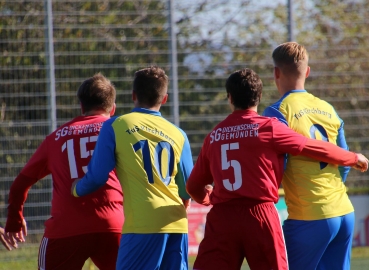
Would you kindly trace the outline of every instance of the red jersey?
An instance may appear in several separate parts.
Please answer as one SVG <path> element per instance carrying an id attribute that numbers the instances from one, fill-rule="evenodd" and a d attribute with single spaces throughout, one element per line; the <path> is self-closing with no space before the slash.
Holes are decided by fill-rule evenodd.
<path id="1" fill-rule="evenodd" d="M 65 124 L 49 135 L 45 139 L 14 181 L 11 187 L 9 197 L 8 217 L 5 231 L 15 232 L 20 230 L 23 217 L 22 213 L 23 205 L 26 199 L 29 188 L 36 182 L 49 174 L 52 174 L 53 189 L 51 207 L 51 216 L 45 223 L 45 238 L 60 238 L 89 233 L 102 232 L 120 232 L 123 225 L 123 196 L 120 184 L 115 172 L 110 172 L 108 182 L 95 192 L 87 196 L 76 198 L 71 193 L 71 187 L 73 182 L 85 174 L 94 149 L 101 126 L 109 118 L 99 115 L 94 116 L 80 116 Z"/>
<path id="2" fill-rule="evenodd" d="M 285 153 L 290 153 L 294 155 L 299 154 L 304 147 L 307 139 L 279 122 L 276 118 L 269 118 L 258 115 L 255 111 L 249 110 L 236 110 L 216 126 L 210 134 L 206 137 L 201 151 L 187 184 L 187 189 L 191 189 L 192 182 L 202 179 L 209 182 L 203 184 L 214 183 L 214 189 L 210 196 L 211 205 L 224 202 L 237 198 L 248 198 L 260 201 L 277 203 L 278 199 L 278 189 L 281 183 L 283 174 Z M 191 191 L 188 192 L 193 195 Z"/>
<path id="3" fill-rule="evenodd" d="M 254 201 L 269 202 L 278 202 L 278 189 L 281 183 L 284 169 L 285 152 L 294 155 L 300 154 L 324 162 L 346 166 L 354 166 L 358 161 L 358 157 L 355 153 L 347 151 L 333 144 L 322 141 L 307 138 L 297 133 L 274 118 L 260 116 L 253 110 L 236 110 L 214 128 L 212 132 L 206 137 L 197 161 L 187 182 L 186 187 L 188 192 L 195 201 L 205 205 L 221 203 L 238 198 L 248 198 Z M 204 190 L 205 185 L 214 183 L 213 192 Z"/>

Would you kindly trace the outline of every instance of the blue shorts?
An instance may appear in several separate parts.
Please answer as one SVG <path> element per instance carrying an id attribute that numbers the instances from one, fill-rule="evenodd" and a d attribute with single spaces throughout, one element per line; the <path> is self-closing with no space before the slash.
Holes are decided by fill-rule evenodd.
<path id="1" fill-rule="evenodd" d="M 307 221 L 286 219 L 284 222 L 283 229 L 284 233 L 290 270 L 311 270 L 315 269 L 324 270 L 339 269 L 350 270 L 350 260 L 355 218 L 354 212 L 343 216 L 319 220 Z"/>
<path id="2" fill-rule="evenodd" d="M 179 270 L 188 270 L 188 235 L 179 233 L 166 233 L 144 234 L 138 234 L 130 233 L 128 234 L 122 234 L 116 266 L 116 270 L 128 270 L 132 269 L 149 270 L 153 270 L 157 269 L 164 270 L 170 270 L 174 269 Z"/>

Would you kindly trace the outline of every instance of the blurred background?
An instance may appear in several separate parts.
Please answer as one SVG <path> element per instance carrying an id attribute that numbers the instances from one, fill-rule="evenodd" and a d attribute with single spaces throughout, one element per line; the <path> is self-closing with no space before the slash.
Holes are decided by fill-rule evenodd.
<path id="1" fill-rule="evenodd" d="M 82 81 L 100 71 L 115 84 L 117 91 L 117 115 L 130 112 L 133 107 L 131 92 L 133 75 L 136 70 L 155 64 L 165 69 L 170 78 L 169 102 L 162 108 L 163 116 L 182 128 L 188 135 L 195 161 L 207 133 L 229 114 L 224 83 L 231 72 L 246 67 L 253 69 L 259 74 L 264 84 L 262 101 L 259 107 L 259 114 L 267 106 L 279 99 L 273 80 L 272 50 L 279 44 L 288 41 L 296 41 L 306 46 L 310 56 L 311 73 L 306 83 L 306 89 L 313 94 L 331 103 L 345 123 L 345 133 L 350 150 L 369 155 L 369 49 L 369 0 L 199 0 L 184 1 L 176 0 L 12 0 L 0 2 L 0 226 L 5 226 L 9 186 L 46 135 L 63 123 L 80 114 L 76 92 Z M 37 246 L 43 232 L 43 223 L 49 217 L 52 183 L 50 176 L 34 185 L 30 191 L 24 210 L 29 232 L 24 249 Z M 369 175 L 351 171 L 347 181 L 349 195 L 364 198 L 363 203 L 368 202 L 369 186 Z M 369 246 L 369 213 L 357 222 L 358 230 L 355 246 Z M 0 265 L 7 261 L 22 260 L 22 252 L 15 257 L 0 247 Z M 362 208 L 368 209 L 369 203 Z"/>

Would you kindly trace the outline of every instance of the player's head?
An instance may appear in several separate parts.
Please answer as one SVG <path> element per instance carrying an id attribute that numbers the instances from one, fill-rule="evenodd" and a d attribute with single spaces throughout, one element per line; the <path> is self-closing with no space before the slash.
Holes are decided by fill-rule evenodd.
<path id="1" fill-rule="evenodd" d="M 261 97 L 262 93 L 262 82 L 257 73 L 252 70 L 253 69 L 246 68 L 233 72 L 229 77 L 226 82 L 226 87 L 227 95 L 230 100 L 231 104 L 237 109 L 246 109 L 257 106 L 260 102 Z"/>
<path id="2" fill-rule="evenodd" d="M 77 92 L 77 96 L 81 104 L 83 114 L 93 113 L 98 111 L 102 111 L 113 116 L 115 108 L 116 90 L 113 84 L 104 76 L 99 72 L 92 77 L 85 80 L 80 86 Z"/>
<path id="3" fill-rule="evenodd" d="M 294 78 L 296 79 L 301 78 L 305 79 L 308 67 L 308 52 L 304 46 L 295 42 L 288 42 L 281 44 L 274 50 L 272 55 L 275 67 L 279 69 L 281 73 L 290 78 Z"/>
<path id="4" fill-rule="evenodd" d="M 165 103 L 167 99 L 167 93 L 169 80 L 164 70 L 159 67 L 155 66 L 150 67 L 146 68 L 136 71 L 134 75 L 133 88 L 133 98 L 137 105 L 141 107 L 147 108 L 151 108 L 159 106 Z"/>

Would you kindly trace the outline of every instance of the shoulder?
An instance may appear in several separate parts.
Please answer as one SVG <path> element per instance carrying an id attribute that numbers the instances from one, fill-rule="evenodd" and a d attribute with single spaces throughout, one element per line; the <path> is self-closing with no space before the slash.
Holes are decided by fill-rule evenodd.
<path id="1" fill-rule="evenodd" d="M 104 122 L 104 125 L 111 125 L 120 118 L 123 116 L 114 116 L 110 118 Z"/>
<path id="2" fill-rule="evenodd" d="M 291 92 L 289 92 L 284 95 L 276 102 L 272 104 L 265 109 L 262 114 L 263 116 L 276 117 L 278 118 L 282 116 L 281 110 L 282 112 L 284 107 L 286 103 L 289 99 Z"/>
<path id="3" fill-rule="evenodd" d="M 178 133 L 179 134 L 186 140 L 188 140 L 186 132 L 184 130 L 173 123 L 171 122 L 167 119 L 162 116 L 155 116 L 158 117 L 162 120 L 163 120 L 164 124 L 169 126 L 172 132 Z"/>

